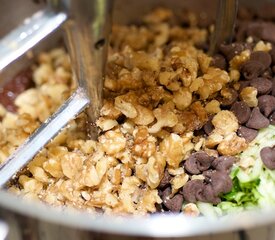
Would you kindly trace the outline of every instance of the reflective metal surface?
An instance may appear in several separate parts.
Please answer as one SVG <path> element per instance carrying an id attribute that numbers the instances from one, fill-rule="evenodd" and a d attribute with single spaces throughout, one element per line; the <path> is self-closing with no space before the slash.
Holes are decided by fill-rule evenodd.
<path id="1" fill-rule="evenodd" d="M 4 186 L 13 176 L 13 175 L 27 164 L 41 149 L 63 129 L 67 123 L 75 117 L 81 112 L 89 105 L 90 101 L 86 94 L 86 92 L 83 88 L 79 87 L 73 95 L 48 119 L 19 147 L 16 150 L 7 160 L 5 163 L 0 166 L 0 186 Z"/>
<path id="2" fill-rule="evenodd" d="M 91 101 L 91 103 L 87 110 L 89 121 L 89 133 L 91 138 L 96 139 L 98 134 L 95 122 L 99 116 L 99 111 L 102 105 L 102 93 L 104 78 L 104 72 L 107 55 L 108 38 L 110 33 L 111 25 L 112 8 L 113 2 L 112 0 L 96 0 L 92 1 L 88 0 L 69 0 L 67 6 L 66 12 L 68 12 L 70 16 L 70 20 L 67 21 L 64 26 L 67 46 L 69 51 L 74 72 L 80 86 L 87 91 L 87 94 Z"/>
<path id="3" fill-rule="evenodd" d="M 0 192 L 0 216 L 11 223 L 17 224 L 18 229 L 23 229 L 22 223 L 26 222 L 30 222 L 30 226 L 34 228 L 38 233 L 37 238 L 34 237 L 29 239 L 46 239 L 51 239 L 45 232 L 49 230 L 44 225 L 50 226 L 51 231 L 56 231 L 66 239 L 91 239 L 92 232 L 111 233 L 132 236 L 177 237 L 195 236 L 205 234 L 211 234 L 240 229 L 250 228 L 263 225 L 270 223 L 275 223 L 275 218 L 274 209 L 256 210 L 252 212 L 244 212 L 237 215 L 230 215 L 220 219 L 206 217 L 194 218 L 189 218 L 181 214 L 175 215 L 166 215 L 156 214 L 150 217 L 129 217 L 99 216 L 101 215 L 73 211 L 66 209 L 52 208 L 41 203 L 35 202 L 29 202 L 2 190 Z M 213 12 L 215 5 L 213 0 L 213 5 L 209 4 L 202 4 L 203 0 L 187 0 L 183 1 L 175 0 L 138 0 L 117 0 L 115 4 L 115 22 L 125 23 L 129 22 L 133 22 L 154 6 L 163 6 L 172 7 L 176 12 L 181 10 L 184 7 L 192 8 L 196 11 L 206 11 Z M 16 1 L 17 7 L 23 7 L 25 1 Z M 259 4 L 259 1 L 250 1 L 243 1 L 249 4 Z M 53 44 L 53 38 L 49 38 L 46 43 L 49 45 Z M 11 7 L 15 5 L 15 1 L 6 1 Z M 5 15 L 11 22 L 17 20 Z M 5 14 L 1 10 L 6 8 L 0 8 L 0 16 Z"/>
<path id="4" fill-rule="evenodd" d="M 0 186 L 4 186 L 13 175 L 27 164 L 49 141 L 55 137 L 66 124 L 88 106 L 88 113 L 90 128 L 90 136 L 95 139 L 97 138 L 97 131 L 94 123 L 99 116 L 99 110 L 102 104 L 103 74 L 107 55 L 108 36 L 110 31 L 111 23 L 112 0 L 73 0 L 65 1 L 51 1 L 52 10 L 36 13 L 34 17 L 26 20 L 24 24 L 12 32 L 0 42 L 0 55 L 4 57 L 0 61 L 0 70 L 5 67 L 28 50 L 63 23 L 69 14 L 69 19 L 65 24 L 67 44 L 74 73 L 79 84 L 77 91 L 47 120 L 9 157 L 5 163 L 0 166 Z M 55 8 L 58 13 L 51 11 Z M 65 10 L 66 14 L 61 12 Z"/>
<path id="5" fill-rule="evenodd" d="M 212 234 L 229 231 L 250 228 L 254 226 L 260 226 L 275 222 L 274 208 L 258 211 L 243 212 L 238 214 L 227 215 L 223 218 L 199 217 L 198 218 L 188 217 L 182 214 L 155 214 L 151 216 L 133 216 L 104 216 L 97 214 L 93 214 L 85 212 L 78 212 L 71 209 L 57 208 L 50 208 L 46 205 L 40 204 L 36 202 L 27 201 L 0 190 L 0 206 L 5 209 L 0 211 L 0 216 L 7 216 L 10 211 L 24 216 L 25 221 L 32 219 L 55 224 L 55 230 L 63 228 L 64 234 L 70 230 L 76 230 L 80 234 L 73 239 L 90 239 L 88 238 L 82 238 L 84 230 L 88 231 L 123 235 L 134 236 L 167 237 L 178 237 L 195 236 L 207 234 Z M 38 223 L 36 227 L 40 227 Z"/>
<path id="6" fill-rule="evenodd" d="M 210 44 L 209 54 L 211 55 L 215 52 L 218 45 L 223 42 L 230 43 L 232 40 L 236 20 L 237 16 L 238 6 L 238 0 L 219 0 L 218 7 L 216 15 L 216 20 L 214 32 L 212 34 Z"/>
<path id="7" fill-rule="evenodd" d="M 7 66 L 12 62 L 17 59 L 22 55 L 55 30 L 67 19 L 67 15 L 61 12 L 56 14 L 54 12 L 47 10 L 36 12 L 32 17 L 25 19 L 23 24 L 11 32 L 6 36 L 0 40 L 0 72 Z"/>

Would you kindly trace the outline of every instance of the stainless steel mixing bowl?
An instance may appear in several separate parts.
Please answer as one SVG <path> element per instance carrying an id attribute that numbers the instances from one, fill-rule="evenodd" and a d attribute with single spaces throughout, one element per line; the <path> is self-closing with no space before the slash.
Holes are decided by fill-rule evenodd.
<path id="1" fill-rule="evenodd" d="M 120 217 L 95 215 L 66 209 L 53 208 L 40 203 L 26 201 L 6 192 L 3 190 L 0 191 L 0 218 L 8 224 L 0 225 L 0 232 L 2 227 L 5 232 L 6 225 L 10 227 L 9 239 L 41 239 L 46 240 L 51 239 L 92 239 L 95 233 L 126 235 L 130 236 L 165 237 L 182 237 L 200 235 L 248 228 L 275 222 L 275 215 L 272 209 L 249 212 L 245 212 L 237 215 L 230 215 L 220 219 L 202 217 L 196 218 L 187 217 L 182 214 L 155 214 L 149 217 Z M 143 13 L 145 13 L 155 6 L 166 6 L 178 11 L 183 7 L 187 7 L 196 11 L 205 11 L 214 14 L 216 0 L 211 0 L 211 4 L 205 0 L 187 0 L 183 1 L 177 0 L 117 0 L 115 4 L 114 21 L 121 23 L 135 22 Z M 39 9 L 43 8 L 43 3 L 38 4 L 28 0 L 20 1 L 0 0 L 0 37 L 4 36 L 7 32 L 20 23 L 26 18 Z M 31 60 L 24 56 L 9 66 L 0 76 L 0 85 L 12 77 L 16 72 L 31 64 Z M 43 49 L 49 49 L 57 44 L 61 36 L 59 30 L 33 49 L 35 54 Z M 261 2 L 249 0 L 242 3 L 256 6 Z"/>

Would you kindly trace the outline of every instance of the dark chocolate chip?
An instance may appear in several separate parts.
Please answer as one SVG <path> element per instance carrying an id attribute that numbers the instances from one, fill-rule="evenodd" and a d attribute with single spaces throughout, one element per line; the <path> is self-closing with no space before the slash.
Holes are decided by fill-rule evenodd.
<path id="1" fill-rule="evenodd" d="M 185 201 L 193 203 L 197 202 L 197 200 L 202 194 L 203 189 L 205 186 L 203 182 L 203 180 L 196 179 L 188 182 L 183 186 L 182 191 L 183 196 L 185 200 Z"/>
<path id="2" fill-rule="evenodd" d="M 262 113 L 267 117 L 275 110 L 275 97 L 273 96 L 267 95 L 263 95 L 258 98 L 258 106 Z"/>
<path id="3" fill-rule="evenodd" d="M 270 120 L 270 124 L 275 125 L 275 112 L 274 112 L 270 115 L 269 120 Z"/>
<path id="4" fill-rule="evenodd" d="M 223 96 L 220 100 L 219 98 L 219 102 L 220 102 L 222 106 L 227 106 L 231 105 L 237 100 L 238 96 L 237 90 L 236 92 L 235 90 L 231 88 L 227 88 L 226 90 L 227 90 L 225 95 L 227 96 Z"/>
<path id="5" fill-rule="evenodd" d="M 158 194 L 162 199 L 163 193 L 163 191 L 159 189 L 156 190 L 158 190 Z"/>
<path id="6" fill-rule="evenodd" d="M 246 127 L 250 128 L 257 129 L 257 130 L 263 128 L 268 127 L 269 123 L 269 120 L 261 113 L 259 108 L 257 107 L 252 110 L 251 115 L 247 123 L 246 122 Z"/>
<path id="7" fill-rule="evenodd" d="M 273 170 L 275 169 L 275 149 L 271 147 L 263 147 L 265 148 L 261 149 L 260 154 L 262 160 L 265 166 L 270 169 Z"/>
<path id="8" fill-rule="evenodd" d="M 209 202 L 210 203 L 217 204 L 221 201 L 219 197 L 221 194 L 229 192 L 232 188 L 232 181 L 228 174 L 224 169 L 228 169 L 229 165 L 231 165 L 231 160 L 228 160 L 227 165 L 219 165 L 220 168 L 224 170 L 218 171 L 209 170 L 204 172 L 205 178 L 205 183 L 201 180 L 192 180 L 188 182 L 183 186 L 182 191 L 184 198 L 187 202 L 191 202 L 195 203 L 197 201 Z"/>
<path id="9" fill-rule="evenodd" d="M 258 78 L 252 79 L 250 83 L 251 86 L 256 88 L 257 90 L 258 95 L 269 94 L 272 89 L 272 82 L 268 79 L 260 77 Z"/>
<path id="10" fill-rule="evenodd" d="M 163 208 L 162 204 L 155 204 L 156 210 L 156 212 L 151 213 L 152 215 L 156 214 L 160 214 L 164 212 L 166 210 L 164 209 Z"/>
<path id="11" fill-rule="evenodd" d="M 264 71 L 265 69 L 264 65 L 260 62 L 252 60 L 249 60 L 242 64 L 240 69 L 243 75 L 246 79 L 251 80 L 251 79 L 259 77 Z"/>
<path id="12" fill-rule="evenodd" d="M 246 141 L 249 142 L 253 141 L 257 136 L 258 135 L 258 131 L 257 130 L 248 128 L 244 126 L 240 126 L 237 132 L 238 134 L 238 136 L 245 138 Z"/>
<path id="13" fill-rule="evenodd" d="M 222 44 L 219 46 L 219 50 L 225 55 L 228 61 L 229 61 L 235 56 L 239 54 L 246 49 L 245 44 L 239 43 L 233 43 L 229 44 Z"/>
<path id="14" fill-rule="evenodd" d="M 233 184 L 231 179 L 227 173 L 222 171 L 215 171 L 211 174 L 210 179 L 211 179 L 210 183 L 214 191 L 214 194 L 217 196 L 221 195 L 219 194 L 230 192 L 232 188 Z"/>
<path id="15" fill-rule="evenodd" d="M 215 54 L 213 57 L 213 59 L 211 63 L 211 66 L 213 66 L 221 69 L 226 70 L 227 66 L 226 59 L 220 54 Z"/>
<path id="16" fill-rule="evenodd" d="M 197 199 L 200 201 L 207 202 L 215 204 L 217 204 L 221 201 L 219 197 L 221 194 L 229 192 L 232 188 L 232 181 L 228 174 L 228 172 L 223 170 L 221 171 L 212 170 L 208 170 L 203 173 L 205 177 L 205 181 L 206 183 L 203 188 L 203 191 L 198 194 Z M 221 168 L 226 167 L 230 167 L 228 166 L 220 166 Z"/>
<path id="17" fill-rule="evenodd" d="M 183 196 L 180 194 L 175 194 L 174 196 L 170 197 L 171 193 L 171 188 L 169 187 L 163 191 L 162 196 L 163 203 L 166 208 L 172 212 L 180 212 L 181 209 L 183 204 Z"/>
<path id="18" fill-rule="evenodd" d="M 163 189 L 169 186 L 170 182 L 170 181 L 172 178 L 167 169 L 164 171 L 164 175 L 160 182 L 160 183 L 158 187 L 161 189 Z"/>
<path id="19" fill-rule="evenodd" d="M 236 158 L 232 156 L 223 156 L 216 158 L 212 163 L 212 167 L 218 171 L 222 171 L 229 172 L 231 169 L 233 164 L 236 160 Z"/>
<path id="20" fill-rule="evenodd" d="M 266 52 L 262 51 L 254 51 L 256 52 L 252 52 L 250 56 L 250 60 L 258 61 L 259 62 L 264 65 L 265 69 L 267 69 L 270 65 L 272 61 L 270 54 Z"/>
<path id="21" fill-rule="evenodd" d="M 240 84 L 239 92 L 240 92 L 244 89 L 243 88 L 250 86 L 250 81 L 245 80 L 247 81 L 242 80 L 242 81 L 237 82 Z"/>
<path id="22" fill-rule="evenodd" d="M 204 130 L 207 135 L 211 135 L 210 134 L 214 129 L 214 127 L 212 123 L 213 116 L 209 118 L 209 119 L 203 127 Z"/>
<path id="23" fill-rule="evenodd" d="M 204 188 L 202 194 L 199 195 L 198 198 L 199 201 L 211 203 L 215 205 L 221 202 L 221 201 L 220 197 L 218 197 L 212 186 L 209 184 L 207 184 Z"/>
<path id="24" fill-rule="evenodd" d="M 185 161 L 184 166 L 187 171 L 192 174 L 198 174 L 206 170 L 210 167 L 212 162 L 215 159 L 207 154 L 207 153 L 201 151 L 199 152 L 198 152 L 191 154 L 191 156 Z"/>
<path id="25" fill-rule="evenodd" d="M 202 128 L 198 130 L 194 130 L 194 135 L 195 137 L 200 136 L 204 137 L 205 136 L 205 132 L 203 128 Z"/>
<path id="26" fill-rule="evenodd" d="M 261 75 L 261 77 L 266 78 L 270 80 L 271 80 L 273 76 L 273 72 L 271 68 L 270 67 L 266 69 Z"/>
<path id="27" fill-rule="evenodd" d="M 271 42 L 275 42 L 275 24 L 274 24 L 271 22 L 260 22 L 252 21 L 254 22 L 250 22 L 247 26 L 246 32 L 247 36 L 249 36 L 253 37 L 254 40 L 262 40 Z"/>
<path id="28" fill-rule="evenodd" d="M 18 95 L 24 91 L 34 86 L 34 83 L 32 77 L 32 71 L 31 69 L 27 69 L 18 73 L 14 78 L 7 82 L 3 85 L 0 86 L 0 104 L 2 104 L 7 110 L 12 112 L 16 112 L 17 108 L 14 103 L 15 100 Z"/>
<path id="29" fill-rule="evenodd" d="M 238 120 L 239 124 L 243 124 L 247 122 L 249 120 L 251 113 L 251 111 L 249 107 L 245 102 L 241 101 L 239 102 L 235 102 L 232 106 L 230 110 L 234 113 Z"/>

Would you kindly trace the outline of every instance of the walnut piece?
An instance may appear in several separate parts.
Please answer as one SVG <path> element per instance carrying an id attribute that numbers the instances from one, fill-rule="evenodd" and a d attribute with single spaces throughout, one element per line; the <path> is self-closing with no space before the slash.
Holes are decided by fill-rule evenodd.
<path id="1" fill-rule="evenodd" d="M 241 100 L 242 100 L 250 107 L 257 107 L 258 103 L 257 94 L 257 89 L 253 87 L 247 87 L 243 88 L 240 94 L 240 96 Z"/>
<path id="2" fill-rule="evenodd" d="M 178 167 L 180 162 L 182 161 L 184 157 L 183 146 L 183 140 L 179 135 L 172 133 L 169 137 L 165 138 L 160 144 L 160 150 L 166 159 L 168 165 L 174 168 L 176 168 Z"/>
<path id="3" fill-rule="evenodd" d="M 225 136 L 230 133 L 235 132 L 237 131 L 239 124 L 238 126 L 238 121 L 236 117 L 233 112 L 226 110 L 222 110 L 216 114 L 212 120 L 212 124 L 213 124 L 215 128 L 215 132 Z"/>
<path id="4" fill-rule="evenodd" d="M 220 142 L 222 143 L 219 144 L 217 149 L 220 154 L 224 155 L 228 155 L 233 156 L 241 152 L 245 149 L 247 148 L 247 144 L 244 138 L 239 137 L 235 134 L 237 133 L 231 133 Z"/>
<path id="5" fill-rule="evenodd" d="M 102 134 L 99 138 L 99 141 L 102 145 L 103 150 L 108 154 L 112 155 L 117 153 L 125 149 L 126 145 L 126 140 L 122 133 L 118 130 L 109 130 L 111 131 L 107 131 L 103 136 Z"/>

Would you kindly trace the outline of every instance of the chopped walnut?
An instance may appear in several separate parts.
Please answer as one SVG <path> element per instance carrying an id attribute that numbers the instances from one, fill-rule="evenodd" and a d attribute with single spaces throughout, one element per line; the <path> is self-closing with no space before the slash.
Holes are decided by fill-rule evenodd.
<path id="1" fill-rule="evenodd" d="M 241 100 L 242 100 L 250 107 L 257 107 L 258 103 L 257 94 L 257 89 L 253 87 L 247 87 L 243 88 L 240 94 L 240 96 Z"/>
<path id="2" fill-rule="evenodd" d="M 174 194 L 181 188 L 186 184 L 189 179 L 189 175 L 185 173 L 181 173 L 183 174 L 177 175 L 170 181 L 172 188 L 172 194 Z"/>
<path id="3" fill-rule="evenodd" d="M 60 160 L 55 159 L 51 158 L 47 160 L 43 165 L 43 169 L 47 172 L 52 176 L 56 178 L 62 178 L 64 174 L 63 173 Z"/>
<path id="4" fill-rule="evenodd" d="M 71 179 L 73 178 L 82 170 L 83 164 L 84 159 L 76 153 L 68 153 L 62 157 L 61 162 L 61 167 L 63 172 L 65 176 Z"/>
<path id="5" fill-rule="evenodd" d="M 53 75 L 54 72 L 52 66 L 49 64 L 41 64 L 34 72 L 33 74 L 33 78 L 35 82 L 37 85 L 41 85 L 46 82 L 48 81 L 49 76 Z"/>
<path id="6" fill-rule="evenodd" d="M 32 116 L 33 119 L 37 119 L 37 118 L 42 121 L 46 119 L 48 115 L 49 117 L 50 112 L 49 108 L 45 108 L 44 106 L 47 105 L 46 100 L 40 93 L 37 89 L 29 89 L 24 92 L 17 97 L 15 101 L 15 105 L 19 108 L 18 113 L 19 111 L 19 114 L 27 113 Z"/>
<path id="7" fill-rule="evenodd" d="M 170 72 L 166 71 L 164 72 L 160 72 L 159 76 L 159 80 L 160 84 L 161 84 L 167 87 L 167 89 L 171 90 L 172 91 L 178 91 L 180 89 L 181 85 L 181 83 L 177 81 L 177 73 L 175 72 Z"/>
<path id="8" fill-rule="evenodd" d="M 212 124 L 214 125 L 216 134 L 217 133 L 219 133 L 224 136 L 225 136 L 230 133 L 235 132 L 237 131 L 238 127 L 238 121 L 235 115 L 230 111 L 226 110 L 222 110 L 216 114 L 212 120 Z"/>
<path id="9" fill-rule="evenodd" d="M 169 137 L 164 139 L 160 144 L 160 150 L 165 157 L 168 164 L 170 166 L 174 168 L 176 168 L 178 167 L 180 162 L 182 161 L 184 157 L 183 146 L 183 140 L 179 135 L 171 133 Z"/>
<path id="10" fill-rule="evenodd" d="M 235 69 L 233 69 L 229 71 L 230 80 L 232 81 L 236 81 L 235 82 L 239 80 L 241 75 L 239 71 Z"/>
<path id="11" fill-rule="evenodd" d="M 198 56 L 198 61 L 200 68 L 203 73 L 206 73 L 209 67 L 212 60 L 212 58 L 207 55 L 203 53 L 199 53 Z"/>
<path id="12" fill-rule="evenodd" d="M 153 112 L 154 115 L 157 120 L 157 121 L 149 130 L 150 133 L 155 133 L 159 131 L 164 127 L 173 127 L 178 123 L 178 119 L 176 115 L 173 111 L 168 109 L 164 106 L 160 108 L 156 108 Z"/>
<path id="13" fill-rule="evenodd" d="M 199 151 L 205 144 L 205 138 L 201 137 L 203 138 L 200 138 L 198 142 L 194 145 L 194 149 L 195 151 Z"/>
<path id="14" fill-rule="evenodd" d="M 133 153 L 134 154 L 140 157 L 147 158 L 151 156 L 155 153 L 156 149 L 156 144 L 157 140 L 152 136 L 149 135 L 148 130 L 148 129 L 144 127 L 141 127 L 139 128 L 133 132 L 134 140 L 134 144 L 132 149 Z"/>
<path id="15" fill-rule="evenodd" d="M 171 64 L 174 65 L 179 65 L 175 67 L 178 69 L 176 71 L 178 74 L 179 79 L 181 80 L 184 87 L 189 87 L 191 83 L 195 78 L 196 80 L 198 69 L 198 64 L 197 60 L 191 57 L 188 57 L 184 56 L 186 57 L 174 58 L 172 56 Z"/>
<path id="16" fill-rule="evenodd" d="M 44 170 L 43 168 L 36 166 L 31 166 L 30 165 L 29 170 L 32 174 L 35 179 L 43 183 L 47 183 L 49 182 L 49 178 L 47 174 Z"/>
<path id="17" fill-rule="evenodd" d="M 133 119 L 133 122 L 138 125 L 148 125 L 153 122 L 155 118 L 153 114 L 152 110 L 149 109 L 140 105 L 136 105 L 135 108 L 137 112 L 137 116 Z"/>
<path id="18" fill-rule="evenodd" d="M 203 78 L 200 77 L 195 79 L 194 80 L 189 87 L 190 92 L 197 92 L 198 90 L 199 89 L 204 86 L 204 82 Z"/>
<path id="19" fill-rule="evenodd" d="M 24 113 L 20 115 L 16 121 L 16 125 L 20 128 L 22 128 L 24 131 L 25 132 L 29 134 L 33 133 L 39 125 L 39 123 L 32 118 L 29 114 L 25 113 Z"/>
<path id="20" fill-rule="evenodd" d="M 113 128 L 118 125 L 117 121 L 115 120 L 102 117 L 100 117 L 96 122 L 97 126 L 100 127 L 101 130 L 103 131 L 107 131 Z"/>
<path id="21" fill-rule="evenodd" d="M 192 101 L 192 94 L 187 88 L 183 88 L 173 94 L 173 101 L 178 109 L 180 110 L 184 110 L 186 108 L 191 105 Z"/>
<path id="22" fill-rule="evenodd" d="M 185 214 L 189 216 L 196 217 L 200 215 L 200 212 L 197 206 L 193 203 L 189 203 L 183 206 L 183 211 Z"/>
<path id="23" fill-rule="evenodd" d="M 198 94 L 200 95 L 201 99 L 205 100 L 206 99 L 211 95 L 222 89 L 223 86 L 230 81 L 230 80 L 229 76 L 227 72 L 216 68 L 209 67 L 207 70 L 207 72 L 201 77 L 204 83 L 198 90 Z"/>
<path id="24" fill-rule="evenodd" d="M 212 100 L 206 104 L 205 108 L 206 112 L 210 114 L 214 114 L 219 112 L 221 111 L 220 106 L 220 105 L 219 101 L 215 100 Z"/>
<path id="25" fill-rule="evenodd" d="M 230 68 L 231 72 L 233 70 L 239 70 L 240 66 L 247 61 L 250 57 L 250 50 L 246 50 L 242 51 L 239 55 L 234 56 L 231 60 L 229 64 L 230 64 Z"/>
<path id="26" fill-rule="evenodd" d="M 41 191 L 43 187 L 43 184 L 39 181 L 33 178 L 31 178 L 25 175 L 21 175 L 19 178 L 19 182 L 23 187 L 25 192 L 27 192 L 36 193 Z"/>
<path id="27" fill-rule="evenodd" d="M 156 153 L 156 154 L 150 157 L 149 158 L 147 163 L 145 164 L 137 165 L 136 168 L 137 176 L 141 179 L 146 182 L 151 189 L 156 189 L 159 184 L 163 176 L 166 163 L 164 156 L 163 157 L 161 153 Z"/>
<path id="28" fill-rule="evenodd" d="M 99 138 L 99 141 L 102 145 L 103 150 L 108 154 L 112 155 L 117 153 L 123 150 L 126 146 L 126 140 L 125 138 L 119 130 L 109 130 L 111 131 L 107 131 L 103 136 L 102 134 Z"/>
<path id="29" fill-rule="evenodd" d="M 205 145 L 207 146 L 205 147 L 211 148 L 215 147 L 217 145 L 222 142 L 222 141 L 224 138 L 222 135 L 214 130 L 209 136 L 206 141 Z"/>
<path id="30" fill-rule="evenodd" d="M 127 67 L 131 69 L 134 66 L 138 68 L 143 70 L 143 69 L 156 71 L 159 70 L 159 59 L 156 57 L 150 54 L 148 54 L 142 51 L 136 52 L 132 51 L 131 49 L 127 48 L 126 50 L 125 48 L 125 53 L 127 56 Z"/>
<path id="31" fill-rule="evenodd" d="M 271 50 L 272 48 L 272 47 L 271 43 L 266 42 L 268 43 L 266 43 L 262 41 L 259 41 L 254 48 L 253 51 L 263 51 L 267 52 Z"/>
<path id="32" fill-rule="evenodd" d="M 104 116 L 108 117 L 112 119 L 117 119 L 121 114 L 121 112 L 117 109 L 115 108 L 113 103 L 111 101 L 107 101 L 105 102 L 104 102 L 103 106 L 100 111 L 101 115 Z"/>
<path id="33" fill-rule="evenodd" d="M 167 23 L 163 23 L 161 24 L 160 24 L 153 26 L 153 30 L 158 34 L 155 35 L 157 35 L 154 40 L 154 44 L 157 46 L 161 46 L 165 44 L 169 39 L 169 25 Z"/>
<path id="34" fill-rule="evenodd" d="M 233 156 L 241 152 L 248 147 L 245 139 L 237 136 L 236 133 L 231 133 L 222 140 L 217 149 L 219 153 L 226 156 L 227 155 Z"/>
<path id="35" fill-rule="evenodd" d="M 115 98 L 115 105 L 116 109 L 117 109 L 123 113 L 126 117 L 133 118 L 137 117 L 137 113 L 138 114 L 136 109 L 132 103 L 125 100 L 123 99 L 126 97 L 120 96 L 119 96 Z"/>

